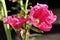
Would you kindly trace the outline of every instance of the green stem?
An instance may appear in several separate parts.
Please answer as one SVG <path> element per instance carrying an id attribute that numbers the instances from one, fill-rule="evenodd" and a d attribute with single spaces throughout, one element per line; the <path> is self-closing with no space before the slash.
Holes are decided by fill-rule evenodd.
<path id="1" fill-rule="evenodd" d="M 6 33 L 7 40 L 12 40 L 11 36 L 11 32 L 9 28 L 9 25 L 8 24 L 4 24 L 4 28 Z"/>
<path id="2" fill-rule="evenodd" d="M 28 1 L 30 0 L 26 0 L 25 9 L 26 14 L 27 13 Z"/>
<path id="3" fill-rule="evenodd" d="M 19 2 L 21 7 L 21 10 L 24 10 L 23 4 L 23 0 L 19 0 L 21 1 Z"/>
<path id="4" fill-rule="evenodd" d="M 11 36 L 11 32 L 8 24 L 4 24 L 4 28 L 6 33 L 7 40 L 12 40 Z M 4 14 L 3 13 L 4 17 L 7 17 L 7 10 L 5 2 L 5 0 L 1 0 L 1 1 L 3 5 L 3 10 L 4 10 L 3 12 Z"/>
<path id="5" fill-rule="evenodd" d="M 28 31 L 27 28 L 27 24 L 25 22 L 25 35 L 24 40 L 28 40 L 27 31 Z M 30 0 L 26 0 L 25 7 L 25 16 L 27 19 L 27 15 L 28 11 L 27 13 L 28 1 Z"/>
<path id="6" fill-rule="evenodd" d="M 1 0 L 1 3 L 2 1 L 4 12 L 6 18 L 7 16 L 7 8 L 6 7 L 5 0 Z"/>
<path id="7" fill-rule="evenodd" d="M 24 40 L 28 40 L 27 37 L 27 27 L 25 22 L 25 33 Z"/>
<path id="8" fill-rule="evenodd" d="M 3 10 L 4 11 L 2 7 L 1 9 L 1 15 L 3 19 L 4 16 L 3 12 L 4 14 Z"/>

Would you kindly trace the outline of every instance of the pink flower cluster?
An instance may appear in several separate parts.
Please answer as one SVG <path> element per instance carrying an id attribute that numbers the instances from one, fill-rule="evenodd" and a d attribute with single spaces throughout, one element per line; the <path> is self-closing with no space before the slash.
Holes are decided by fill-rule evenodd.
<path id="1" fill-rule="evenodd" d="M 13 29 L 20 29 L 25 22 L 26 21 L 23 17 L 15 16 L 17 15 L 13 16 L 8 16 L 8 18 L 3 18 L 3 22 L 6 24 L 7 24 L 11 25 Z"/>
<path id="2" fill-rule="evenodd" d="M 57 17 L 56 14 L 55 16 L 51 10 L 48 10 L 48 6 L 46 4 L 42 4 L 36 3 L 38 4 L 33 7 L 31 6 L 30 14 L 29 17 L 31 20 L 30 19 L 31 24 L 32 24 L 37 28 L 43 31 L 50 31 L 50 30 L 52 27 L 52 23 L 55 22 L 55 21 Z"/>
<path id="3" fill-rule="evenodd" d="M 52 23 L 55 22 L 55 21 L 57 17 L 56 14 L 55 16 L 51 10 L 48 10 L 48 6 L 46 4 L 42 4 L 36 3 L 38 4 L 33 7 L 31 6 L 29 17 L 29 20 L 27 21 L 31 21 L 29 22 L 37 28 L 43 31 L 50 31 L 50 30 L 52 27 Z M 15 16 L 8 16 L 8 18 L 3 18 L 3 22 L 6 24 L 9 24 L 13 27 L 11 28 L 17 29 L 21 28 L 23 24 L 28 20 L 23 17 Z"/>

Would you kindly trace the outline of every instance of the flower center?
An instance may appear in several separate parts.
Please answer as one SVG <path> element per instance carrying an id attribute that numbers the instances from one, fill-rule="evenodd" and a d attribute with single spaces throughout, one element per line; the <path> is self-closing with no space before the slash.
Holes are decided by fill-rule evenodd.
<path id="1" fill-rule="evenodd" d="M 35 18 L 34 21 L 37 23 L 39 23 L 39 19 Z"/>

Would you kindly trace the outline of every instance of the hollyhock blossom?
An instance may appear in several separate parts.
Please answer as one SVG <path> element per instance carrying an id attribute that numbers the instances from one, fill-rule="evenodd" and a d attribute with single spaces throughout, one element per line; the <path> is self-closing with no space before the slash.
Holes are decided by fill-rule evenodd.
<path id="1" fill-rule="evenodd" d="M 52 23 L 55 22 L 55 21 L 57 17 L 56 14 L 55 16 L 51 10 L 48 10 L 48 6 L 45 4 L 41 4 L 37 3 L 37 5 L 33 6 L 35 7 L 29 6 L 31 7 L 29 17 L 31 20 L 30 19 L 31 24 L 32 24 L 37 28 L 43 31 L 50 31 L 50 30 L 52 27 Z"/>
<path id="2" fill-rule="evenodd" d="M 16 16 L 8 16 L 8 18 L 4 18 L 2 19 L 5 24 L 7 24 L 11 25 L 13 29 L 20 29 L 22 26 L 26 21 L 27 20 L 22 17 Z"/>

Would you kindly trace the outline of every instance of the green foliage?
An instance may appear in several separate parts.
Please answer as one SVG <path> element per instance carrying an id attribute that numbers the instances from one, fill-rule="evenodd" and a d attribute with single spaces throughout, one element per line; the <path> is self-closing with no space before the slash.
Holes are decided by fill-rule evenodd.
<path id="1" fill-rule="evenodd" d="M 25 15 L 25 12 L 22 10 L 20 10 L 20 11 L 17 15 L 21 17 Z"/>
<path id="2" fill-rule="evenodd" d="M 31 28 L 31 29 L 36 32 L 41 33 L 42 33 L 44 32 L 34 27 Z"/>
<path id="3" fill-rule="evenodd" d="M 0 11 L 2 6 L 3 6 L 1 0 L 0 2 Z"/>

